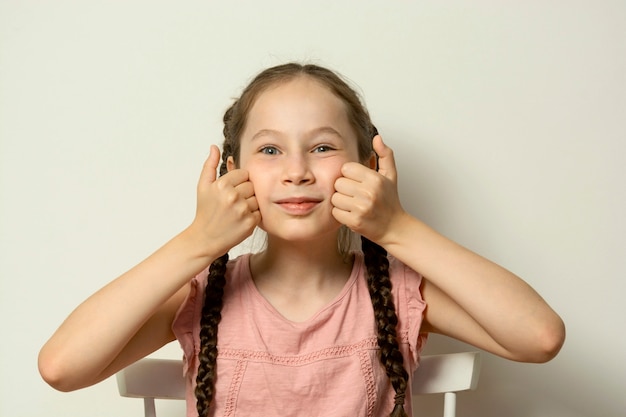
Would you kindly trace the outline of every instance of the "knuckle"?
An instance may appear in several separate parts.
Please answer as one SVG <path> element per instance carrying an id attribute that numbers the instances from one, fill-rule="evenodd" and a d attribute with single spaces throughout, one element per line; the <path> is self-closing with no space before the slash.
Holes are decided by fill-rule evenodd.
<path id="1" fill-rule="evenodd" d="M 361 218 L 359 217 L 355 217 L 351 223 L 351 228 L 355 230 L 362 230 L 363 226 L 363 222 Z"/>
<path id="2" fill-rule="evenodd" d="M 217 190 L 222 191 L 228 188 L 228 182 L 223 178 L 219 178 L 214 184 Z"/>
<path id="3" fill-rule="evenodd" d="M 372 187 L 373 187 L 377 190 L 382 188 L 384 184 L 384 181 L 382 176 L 378 175 L 372 178 Z"/>
<path id="4" fill-rule="evenodd" d="M 373 206 L 375 201 L 376 201 L 376 192 L 373 190 L 369 190 L 369 189 L 365 191 L 364 192 L 359 202 L 358 206 L 361 211 L 366 211 L 371 207 Z"/>
<path id="5" fill-rule="evenodd" d="M 245 218 L 248 213 L 249 213 L 249 209 L 247 203 L 243 202 L 237 202 L 237 203 L 233 205 L 231 209 L 237 218 L 241 219 Z"/>
<path id="6" fill-rule="evenodd" d="M 237 201 L 239 197 L 238 194 L 235 190 L 231 189 L 229 190 L 224 190 L 222 200 L 225 204 L 229 206 L 233 206 Z"/>

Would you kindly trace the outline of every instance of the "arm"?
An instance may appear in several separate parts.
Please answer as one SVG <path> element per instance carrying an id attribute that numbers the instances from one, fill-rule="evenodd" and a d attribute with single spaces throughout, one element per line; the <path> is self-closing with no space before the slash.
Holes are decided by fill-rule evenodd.
<path id="1" fill-rule="evenodd" d="M 551 359 L 558 353 L 564 338 L 564 327 L 560 318 L 529 285 L 511 272 L 447 239 L 414 218 L 407 216 L 381 243 L 388 251 L 413 269 L 421 272 L 426 278 L 423 288 L 423 295 L 428 305 L 425 317 L 425 330 L 448 335 L 512 360 L 528 362 L 544 362 Z"/>
<path id="2" fill-rule="evenodd" d="M 395 164 L 392 151 L 378 137 L 374 139 L 374 147 L 379 156 L 380 169 L 377 173 L 358 164 L 345 164 L 343 178 L 337 179 L 333 213 L 338 220 L 382 246 L 391 254 L 426 277 L 422 293 L 428 305 L 425 317 L 424 330 L 444 334 L 472 344 L 498 355 L 517 361 L 544 362 L 555 356 L 563 343 L 565 332 L 562 320 L 531 287 L 518 277 L 500 266 L 468 250 L 441 235 L 402 209 L 397 193 Z"/>
<path id="3" fill-rule="evenodd" d="M 213 146 L 205 165 L 198 186 L 198 204 L 195 218 L 191 225 L 145 260 L 101 289 L 76 308 L 42 348 L 39 357 L 39 367 L 42 377 L 52 386 L 63 391 L 75 390 L 98 382 L 174 339 L 171 326 L 175 313 L 187 293 L 189 280 L 203 270 L 213 261 L 250 234 L 260 219 L 252 186 L 245 171 L 235 170 L 217 180 L 215 174 L 220 152 Z"/>

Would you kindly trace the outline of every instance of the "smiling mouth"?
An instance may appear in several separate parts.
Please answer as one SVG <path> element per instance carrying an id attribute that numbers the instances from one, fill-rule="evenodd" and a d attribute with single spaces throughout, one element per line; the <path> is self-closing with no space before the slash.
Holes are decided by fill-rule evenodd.
<path id="1" fill-rule="evenodd" d="M 314 199 L 300 198 L 291 198 L 277 201 L 276 204 L 289 214 L 296 215 L 302 215 L 307 214 L 310 212 L 321 203 L 321 200 Z"/>

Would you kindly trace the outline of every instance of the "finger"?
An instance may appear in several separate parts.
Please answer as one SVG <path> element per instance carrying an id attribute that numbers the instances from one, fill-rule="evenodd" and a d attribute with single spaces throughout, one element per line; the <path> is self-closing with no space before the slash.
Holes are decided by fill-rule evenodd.
<path id="1" fill-rule="evenodd" d="M 339 177 L 335 182 L 334 187 L 336 192 L 348 196 L 352 197 L 356 196 L 360 187 L 362 183 L 358 181 L 344 177 Z"/>
<path id="2" fill-rule="evenodd" d="M 376 135 L 373 140 L 373 147 L 379 158 L 378 161 L 378 172 L 389 179 L 395 182 L 397 175 L 396 166 L 394 156 L 392 149 L 386 146 L 383 141 L 381 135 Z"/>
<path id="3" fill-rule="evenodd" d="M 359 182 L 363 182 L 373 171 L 369 168 L 362 164 L 355 162 L 347 162 L 342 166 L 341 171 L 343 177 Z"/>
<path id="4" fill-rule="evenodd" d="M 354 198 L 340 193 L 334 193 L 331 199 L 331 204 L 336 208 L 343 211 L 350 212 L 353 207 L 354 203 Z"/>
<path id="5" fill-rule="evenodd" d="M 244 198 L 247 199 L 254 196 L 254 189 L 253 184 L 249 181 L 245 181 L 235 186 L 235 188 L 239 195 Z"/>
<path id="6" fill-rule="evenodd" d="M 246 202 L 251 212 L 254 212 L 259 210 L 258 201 L 257 203 L 256 197 L 253 196 L 248 198 L 247 197 Z"/>
<path id="7" fill-rule="evenodd" d="M 252 218 L 255 226 L 258 226 L 260 223 L 262 219 L 259 209 L 251 213 Z"/>
<path id="8" fill-rule="evenodd" d="M 334 218 L 340 223 L 349 227 L 351 227 L 349 225 L 351 218 L 351 213 L 348 211 L 346 211 L 336 207 L 333 207 L 332 211 L 331 212 Z"/>
<path id="9" fill-rule="evenodd" d="M 218 147 L 214 145 L 211 145 L 209 155 L 206 160 L 203 167 L 200 178 L 200 183 L 212 183 L 216 181 L 217 175 L 217 167 L 219 163 L 220 159 L 220 152 Z"/>
<path id="10" fill-rule="evenodd" d="M 239 169 L 235 169 L 221 176 L 220 180 L 234 187 L 236 187 L 243 183 L 248 182 L 249 178 L 249 174 L 247 170 Z"/>

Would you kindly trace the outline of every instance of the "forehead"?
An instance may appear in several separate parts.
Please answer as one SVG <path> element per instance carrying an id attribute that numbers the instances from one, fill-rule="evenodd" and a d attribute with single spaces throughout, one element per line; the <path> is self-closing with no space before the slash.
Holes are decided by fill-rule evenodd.
<path id="1" fill-rule="evenodd" d="M 291 80 L 278 83 L 261 92 L 252 105 L 247 116 L 246 128 L 243 135 L 249 130 L 262 129 L 280 129 L 292 130 L 297 128 L 302 129 L 316 129 L 328 125 L 346 134 L 355 135 L 349 121 L 345 103 L 326 86 L 319 81 L 307 76 L 300 76 Z"/>

